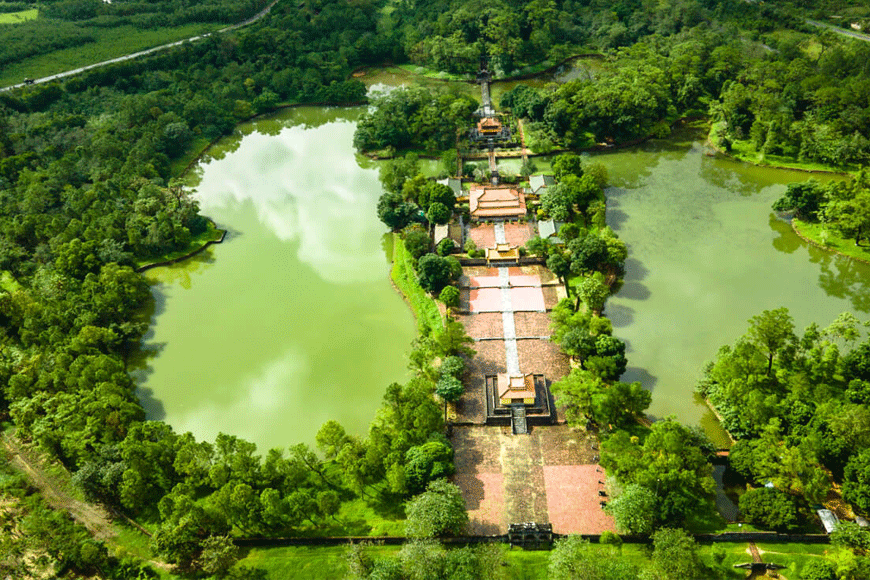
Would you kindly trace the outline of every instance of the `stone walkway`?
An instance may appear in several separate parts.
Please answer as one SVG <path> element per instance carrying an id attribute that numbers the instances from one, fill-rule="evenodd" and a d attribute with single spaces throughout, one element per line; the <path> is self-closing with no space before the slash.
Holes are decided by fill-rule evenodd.
<path id="1" fill-rule="evenodd" d="M 510 286 L 510 279 L 507 267 L 499 267 L 499 280 L 501 288 L 502 310 L 503 334 L 505 345 L 507 373 L 512 376 L 520 375 L 519 358 L 517 347 L 516 333 Z"/>
<path id="2" fill-rule="evenodd" d="M 466 389 L 456 407 L 458 425 L 453 430 L 456 472 L 454 482 L 462 489 L 471 522 L 469 531 L 474 534 L 497 534 L 506 532 L 509 523 L 550 522 L 558 533 L 596 533 L 614 529 L 613 520 L 601 510 L 599 491 L 603 490 L 604 473 L 595 460 L 594 436 L 575 431 L 563 424 L 533 427 L 528 435 L 512 435 L 510 427 L 486 426 L 485 377 L 504 372 L 514 375 L 525 373 L 540 374 L 554 381 L 570 372 L 570 365 L 558 345 L 547 340 L 550 322 L 547 312 L 558 300 L 561 287 L 547 269 L 535 266 L 494 268 L 472 267 L 464 269 L 462 280 L 464 308 L 457 318 L 475 341 L 477 353 L 468 366 L 465 383 Z M 524 225 L 498 224 L 488 229 L 489 243 L 510 243 L 512 233 L 522 234 Z M 564 411 L 557 408 L 557 421 L 564 422 Z"/>

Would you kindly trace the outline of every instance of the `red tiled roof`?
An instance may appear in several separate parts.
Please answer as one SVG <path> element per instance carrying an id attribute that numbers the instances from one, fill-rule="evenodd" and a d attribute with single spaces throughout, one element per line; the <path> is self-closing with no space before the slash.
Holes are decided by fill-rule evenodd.
<path id="1" fill-rule="evenodd" d="M 501 186 L 492 186 L 472 185 L 469 193 L 470 211 L 473 217 L 504 217 L 525 215 L 526 211 L 525 197 L 522 191 Z"/>
<path id="2" fill-rule="evenodd" d="M 501 373 L 497 375 L 498 395 L 500 399 L 508 398 L 513 399 L 534 399 L 536 394 L 533 375 L 529 374 L 518 376 L 510 376 L 505 373 Z"/>

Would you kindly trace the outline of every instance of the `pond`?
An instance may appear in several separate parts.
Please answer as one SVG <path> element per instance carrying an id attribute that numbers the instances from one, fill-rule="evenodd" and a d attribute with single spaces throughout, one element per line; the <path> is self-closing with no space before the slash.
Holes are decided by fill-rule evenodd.
<path id="1" fill-rule="evenodd" d="M 287 110 L 271 118 L 240 126 L 234 135 L 213 148 L 191 178 L 203 213 L 229 231 L 224 242 L 181 264 L 146 272 L 155 298 L 150 330 L 142 344 L 146 358 L 137 374 L 141 397 L 150 418 L 164 420 L 180 432 L 191 431 L 199 438 L 211 440 L 221 431 L 254 441 L 260 450 L 312 441 L 322 423 L 335 418 L 353 433 L 364 435 L 389 383 L 407 379 L 406 356 L 416 332 L 410 311 L 390 285 L 386 230 L 376 217 L 376 203 L 381 191 L 376 172 L 366 160 L 358 160 L 351 145 L 358 109 L 301 108 Z"/>
<path id="2" fill-rule="evenodd" d="M 653 141 L 635 148 L 593 157 L 608 167 L 612 186 L 608 190 L 608 222 L 629 247 L 624 288 L 608 301 L 605 312 L 614 323 L 614 334 L 627 342 L 629 367 L 622 380 L 639 381 L 654 394 L 650 413 L 656 417 L 674 415 L 688 423 L 700 423 L 713 434 L 713 415 L 693 397 L 693 388 L 701 376 L 705 361 L 713 360 L 721 345 L 729 344 L 746 332 L 748 319 L 766 309 L 788 307 L 799 333 L 813 321 L 824 327 L 843 311 L 850 311 L 863 320 L 870 318 L 870 266 L 810 246 L 793 233 L 789 224 L 777 219 L 769 208 L 784 193 L 787 183 L 809 179 L 806 173 L 757 167 L 706 153 L 698 131 L 685 130 L 666 141 Z M 815 176 L 823 181 L 834 176 Z"/>

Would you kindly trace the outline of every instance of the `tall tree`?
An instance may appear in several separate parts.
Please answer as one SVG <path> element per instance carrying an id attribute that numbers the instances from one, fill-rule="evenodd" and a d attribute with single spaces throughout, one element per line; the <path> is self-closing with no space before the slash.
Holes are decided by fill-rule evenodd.
<path id="1" fill-rule="evenodd" d="M 785 347 L 796 340 L 793 320 L 785 307 L 773 310 L 767 310 L 749 319 L 750 327 L 747 333 L 748 339 L 766 354 L 768 358 L 767 376 L 771 373 L 774 357 Z"/>

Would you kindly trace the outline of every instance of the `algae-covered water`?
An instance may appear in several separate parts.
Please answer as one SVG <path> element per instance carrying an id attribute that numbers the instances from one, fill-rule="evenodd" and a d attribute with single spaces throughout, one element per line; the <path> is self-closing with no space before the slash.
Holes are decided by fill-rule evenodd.
<path id="1" fill-rule="evenodd" d="M 150 418 L 163 419 L 179 431 L 191 431 L 199 438 L 212 439 L 221 431 L 254 441 L 261 450 L 312 441 L 321 423 L 335 418 L 353 433 L 364 434 L 390 382 L 406 380 L 406 355 L 416 330 L 410 311 L 391 286 L 383 226 L 376 217 L 376 203 L 381 191 L 376 170 L 362 167 L 353 152 L 352 137 L 358 109 L 290 109 L 271 118 L 240 126 L 234 136 L 221 142 L 200 165 L 192 181 L 203 212 L 229 231 L 226 241 L 181 264 L 146 272 L 153 285 L 154 310 L 144 348 L 149 355 L 139 376 L 143 401 Z"/>
<path id="2" fill-rule="evenodd" d="M 712 415 L 693 398 L 693 388 L 701 376 L 704 363 L 714 358 L 719 347 L 732 342 L 747 331 L 747 319 L 766 309 L 789 307 L 799 333 L 812 321 L 827 326 L 841 311 L 850 311 L 863 320 L 870 318 L 870 266 L 810 246 L 793 233 L 789 224 L 774 217 L 770 205 L 784 193 L 787 183 L 811 178 L 805 173 L 757 167 L 706 153 L 698 131 L 685 130 L 666 141 L 654 141 L 632 149 L 593 157 L 608 166 L 612 185 L 608 190 L 608 222 L 629 247 L 625 285 L 607 304 L 605 313 L 614 323 L 614 334 L 628 343 L 629 368 L 622 380 L 640 381 L 654 393 L 650 413 L 657 417 L 673 415 L 688 423 L 700 422 L 711 431 Z M 823 181 L 834 176 L 815 176 Z"/>

